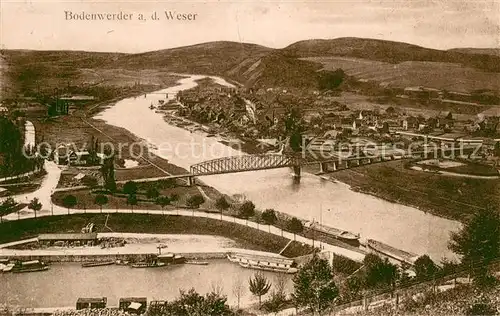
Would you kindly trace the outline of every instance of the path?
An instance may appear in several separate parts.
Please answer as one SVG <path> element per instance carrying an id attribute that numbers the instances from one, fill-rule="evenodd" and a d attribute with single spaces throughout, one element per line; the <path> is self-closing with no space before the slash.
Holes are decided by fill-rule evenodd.
<path id="1" fill-rule="evenodd" d="M 46 173 L 42 182 L 41 186 L 35 191 L 30 193 L 17 195 L 12 196 L 13 199 L 20 203 L 25 203 L 27 204 L 35 197 L 39 199 L 40 203 L 42 203 L 42 211 L 50 209 L 52 203 L 51 196 L 58 184 L 62 171 L 54 162 L 50 161 L 45 161 L 44 166 Z M 7 216 L 4 217 L 7 218 Z"/>

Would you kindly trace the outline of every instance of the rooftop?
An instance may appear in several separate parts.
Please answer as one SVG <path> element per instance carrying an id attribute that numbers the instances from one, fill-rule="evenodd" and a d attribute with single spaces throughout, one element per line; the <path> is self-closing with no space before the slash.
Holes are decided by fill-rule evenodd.
<path id="1" fill-rule="evenodd" d="M 62 240 L 96 240 L 97 238 L 97 233 L 62 233 L 58 234 L 41 234 L 38 236 L 38 240 L 55 240 L 57 241 Z"/>
<path id="2" fill-rule="evenodd" d="M 78 298 L 77 303 L 105 303 L 107 302 L 107 298 L 105 297 L 101 297 L 99 298 Z"/>

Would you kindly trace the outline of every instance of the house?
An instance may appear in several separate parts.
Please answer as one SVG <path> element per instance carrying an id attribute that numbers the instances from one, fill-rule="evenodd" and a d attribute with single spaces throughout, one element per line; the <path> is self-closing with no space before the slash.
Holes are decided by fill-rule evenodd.
<path id="1" fill-rule="evenodd" d="M 442 93 L 440 90 L 436 89 L 419 86 L 417 87 L 406 87 L 404 90 L 404 95 L 408 96 L 411 99 L 427 99 L 438 98 L 442 97 Z"/>
<path id="2" fill-rule="evenodd" d="M 356 119 L 348 118 L 342 118 L 340 121 L 340 125 L 341 129 L 346 130 L 355 130 L 357 126 L 357 122 Z"/>
<path id="3" fill-rule="evenodd" d="M 60 165 L 73 165 L 78 166 L 92 164 L 96 163 L 102 165 L 106 159 L 106 155 L 102 153 L 96 153 L 97 162 L 92 161 L 91 153 L 88 151 L 75 151 L 68 148 L 68 146 L 60 145 L 54 152 L 54 162 Z"/>
<path id="4" fill-rule="evenodd" d="M 68 158 L 70 150 L 69 150 L 68 146 L 63 145 L 59 145 L 54 152 L 54 162 L 59 165 L 67 165 L 69 161 Z"/>
<path id="5" fill-rule="evenodd" d="M 145 297 L 130 297 L 126 298 L 120 298 L 119 301 L 119 309 L 128 312 L 130 312 L 138 314 L 142 314 L 146 312 L 147 306 L 147 298 Z"/>
<path id="6" fill-rule="evenodd" d="M 37 239 L 39 243 L 46 245 L 51 245 L 61 243 L 66 243 L 66 242 L 70 243 L 84 245 L 82 244 L 90 245 L 94 245 L 98 242 L 97 233 L 52 233 L 48 234 L 40 234 Z"/>
<path id="7" fill-rule="evenodd" d="M 103 298 L 78 298 L 77 302 L 76 303 L 76 310 L 86 309 L 105 308 L 106 308 L 107 302 L 107 298 L 105 297 L 101 297 Z"/>

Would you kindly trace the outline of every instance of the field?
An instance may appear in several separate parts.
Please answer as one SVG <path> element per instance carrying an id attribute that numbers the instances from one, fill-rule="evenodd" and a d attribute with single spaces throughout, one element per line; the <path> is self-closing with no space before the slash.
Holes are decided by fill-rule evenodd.
<path id="1" fill-rule="evenodd" d="M 417 116 L 421 115 L 425 117 L 430 117 L 437 116 L 445 110 L 452 111 L 454 119 L 459 120 L 473 120 L 477 118 L 477 115 L 459 113 L 447 107 L 440 109 L 429 108 L 429 105 L 420 108 L 418 104 L 401 104 L 395 105 L 394 103 L 388 104 L 380 104 L 375 102 L 367 96 L 357 94 L 350 92 L 343 92 L 341 96 L 337 96 L 331 97 L 332 100 L 340 103 L 348 105 L 349 109 L 354 110 L 376 110 L 383 111 L 390 106 L 400 109 L 404 113 L 408 115 Z M 396 101 L 403 100 L 398 98 Z M 483 107 L 477 107 L 478 110 Z"/>
<path id="2" fill-rule="evenodd" d="M 92 193 L 90 189 L 83 189 L 77 190 L 57 192 L 53 195 L 53 202 L 57 205 L 63 205 L 62 201 L 66 195 L 70 194 L 75 196 L 77 200 L 77 205 L 72 208 L 79 209 L 95 209 L 99 208 L 94 201 L 97 193 Z M 167 209 L 180 208 L 185 207 L 187 197 L 198 194 L 200 193 L 196 186 L 191 187 L 183 186 L 177 186 L 179 187 L 167 188 L 162 188 L 158 187 L 160 194 L 168 196 L 176 195 L 180 198 L 177 202 L 172 202 L 172 206 L 165 208 Z M 108 203 L 102 207 L 105 209 L 110 210 L 121 209 L 131 209 L 132 207 L 127 204 L 127 196 L 123 194 L 117 193 L 113 195 L 107 195 L 108 199 Z M 151 209 L 161 211 L 161 207 L 155 204 L 154 200 L 148 199 L 145 195 L 145 189 L 143 192 L 140 186 L 137 195 L 137 205 L 133 206 L 134 209 Z"/>
<path id="3" fill-rule="evenodd" d="M 426 166 L 423 168 L 427 168 L 433 170 L 439 170 L 441 169 L 447 172 L 469 175 L 484 176 L 499 176 L 499 172 L 494 167 L 480 164 L 476 163 L 451 161 L 446 161 L 428 160 L 426 161 L 422 161 L 417 164 Z"/>
<path id="4" fill-rule="evenodd" d="M 494 73 L 484 72 L 474 68 L 464 67 L 458 64 L 436 62 L 418 61 L 407 61 L 396 64 L 372 60 L 358 58 L 331 56 L 333 57 L 314 57 L 302 58 L 305 60 L 322 63 L 326 70 L 334 70 L 341 67 L 347 74 L 358 79 L 372 80 L 377 82 L 390 84 L 390 86 L 402 88 L 412 86 L 422 86 L 461 92 L 469 92 L 474 90 L 483 89 L 500 90 L 500 73 Z"/>
<path id="5" fill-rule="evenodd" d="M 235 241 L 242 247 L 255 250 L 275 252 L 279 252 L 288 243 L 288 239 L 245 226 L 229 222 L 222 222 L 216 219 L 192 217 L 136 214 L 110 214 L 108 221 L 106 215 L 81 214 L 77 215 L 55 216 L 1 223 L 0 228 L 2 232 L 0 239 L 1 243 L 34 237 L 41 233 L 59 233 L 78 232 L 90 222 L 94 223 L 98 232 L 102 230 L 106 221 L 108 226 L 116 232 L 176 234 L 191 234 L 214 235 L 226 237 Z M 287 255 L 294 257 L 311 253 L 311 247 L 292 241 L 293 246 Z"/>
<path id="6" fill-rule="evenodd" d="M 439 216 L 460 221 L 464 221 L 478 209 L 490 206 L 498 209 L 500 192 L 500 180 L 496 179 L 489 180 L 465 178 L 432 174 L 408 169 L 406 161 L 393 161 L 386 163 L 344 170 L 333 173 L 332 177 L 350 185 L 356 190 L 377 196 L 401 204 L 413 206 Z"/>

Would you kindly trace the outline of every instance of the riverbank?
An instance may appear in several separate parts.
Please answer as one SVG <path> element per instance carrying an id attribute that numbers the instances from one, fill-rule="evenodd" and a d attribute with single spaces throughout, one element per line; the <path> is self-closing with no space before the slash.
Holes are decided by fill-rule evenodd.
<path id="1" fill-rule="evenodd" d="M 407 161 L 392 161 L 387 163 L 338 171 L 327 175 L 333 179 L 343 182 L 350 186 L 352 190 L 371 195 L 396 203 L 411 206 L 440 217 L 462 222 L 474 214 L 476 210 L 493 205 L 499 205 L 500 179 L 480 179 L 456 177 L 442 174 L 427 173 L 407 168 Z"/>

